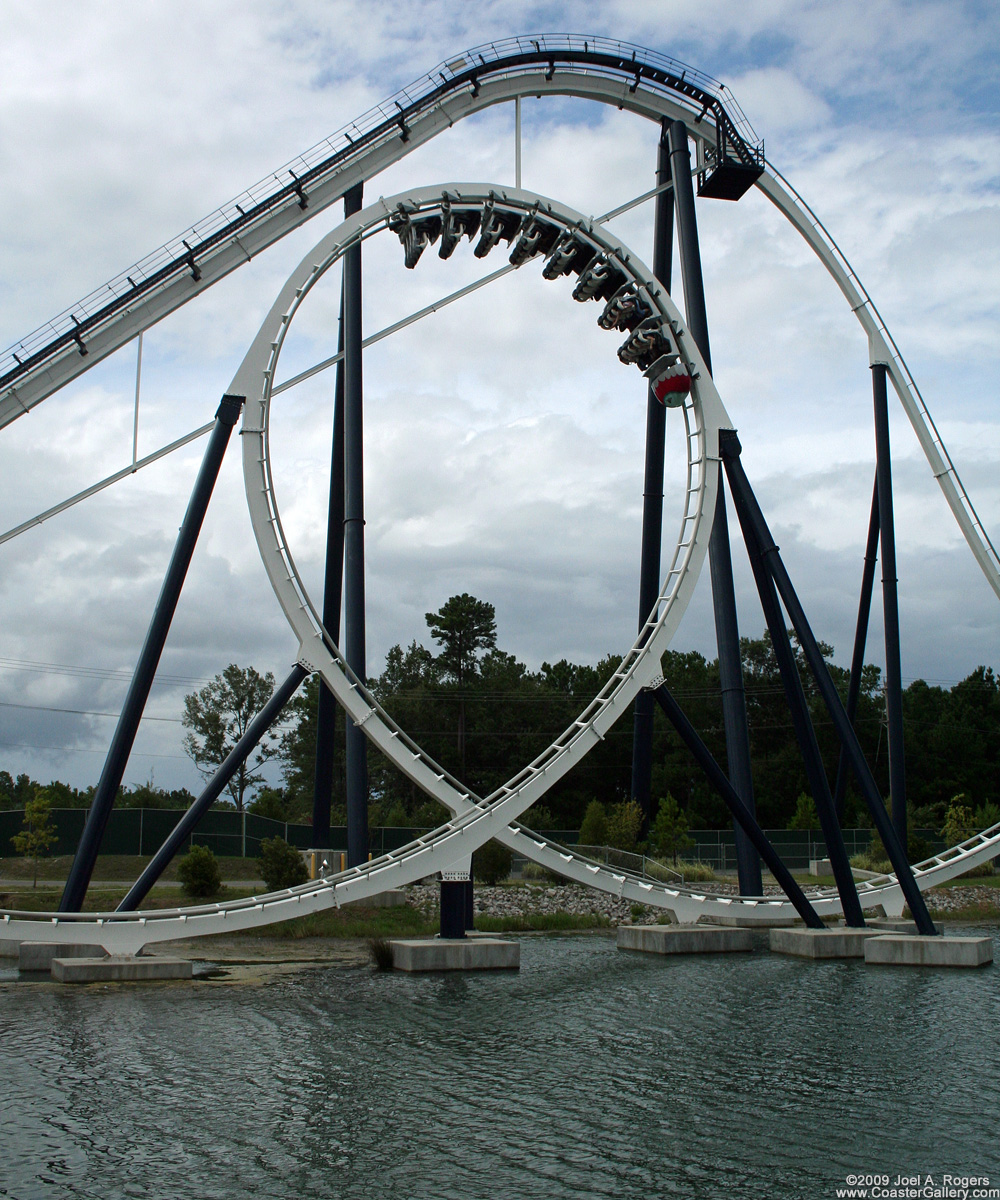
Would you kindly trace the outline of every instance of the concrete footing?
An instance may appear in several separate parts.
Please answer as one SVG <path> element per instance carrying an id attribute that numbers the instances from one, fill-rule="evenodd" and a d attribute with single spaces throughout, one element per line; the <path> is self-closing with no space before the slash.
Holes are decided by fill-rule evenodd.
<path id="1" fill-rule="evenodd" d="M 918 930 L 916 923 L 912 920 L 905 920 L 901 918 L 866 918 L 866 923 L 869 928 L 876 929 L 883 933 L 917 934 Z"/>
<path id="2" fill-rule="evenodd" d="M 645 926 L 619 926 L 617 933 L 617 949 L 635 950 L 663 955 L 674 954 L 695 954 L 751 951 L 753 947 L 752 929 L 703 925 Z"/>
<path id="3" fill-rule="evenodd" d="M 728 915 L 714 914 L 700 923 L 701 927 L 710 926 L 718 926 L 732 928 L 767 930 L 773 928 L 792 927 L 801 920 L 794 916 L 768 915 L 764 908 L 758 910 L 762 915 L 742 915 L 738 914 Z"/>
<path id="4" fill-rule="evenodd" d="M 768 942 L 772 952 L 814 959 L 851 958 L 863 958 L 865 954 L 865 942 L 880 935 L 880 931 L 867 928 L 857 928 L 840 926 L 831 928 L 771 929 Z"/>
<path id="5" fill-rule="evenodd" d="M 0 958 L 11 958 L 15 959 L 19 957 L 19 950 L 21 942 L 15 939 L 8 939 L 0 938 Z"/>
<path id="6" fill-rule="evenodd" d="M 990 964 L 993 960 L 992 938 L 987 937 L 952 937 L 890 934 L 870 938 L 865 946 L 865 960 L 866 964 L 948 967 L 977 967 Z"/>
<path id="7" fill-rule="evenodd" d="M 51 964 L 51 976 L 59 982 L 74 983 L 154 981 L 193 978 L 193 965 L 190 961 L 167 957 L 141 956 L 107 956 L 99 958 L 53 958 Z"/>
<path id="8" fill-rule="evenodd" d="M 410 972 L 502 970 L 518 970 L 520 965 L 520 944 L 515 941 L 484 936 L 472 938 L 450 939 L 435 938 L 392 940 L 393 969 Z"/>
<path id="9" fill-rule="evenodd" d="M 23 972 L 49 972 L 54 959 L 87 958 L 103 958 L 107 952 L 100 944 L 65 943 L 25 942 L 20 944 L 18 969 Z"/>

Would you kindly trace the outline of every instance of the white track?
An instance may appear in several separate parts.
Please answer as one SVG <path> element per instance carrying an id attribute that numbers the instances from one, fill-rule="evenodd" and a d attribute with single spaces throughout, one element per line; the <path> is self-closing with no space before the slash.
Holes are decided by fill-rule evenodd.
<path id="1" fill-rule="evenodd" d="M 707 546 L 718 478 L 717 430 L 731 427 L 721 401 L 675 308 L 634 257 L 628 263 L 673 329 L 682 355 L 698 377 L 684 410 L 687 433 L 688 483 L 678 544 L 656 606 L 638 641 L 603 691 L 552 747 L 489 798 L 474 796 L 411 743 L 351 674 L 327 639 L 302 587 L 281 530 L 267 462 L 267 413 L 273 368 L 289 318 L 315 278 L 374 217 L 369 208 L 323 240 L 284 289 L 230 389 L 249 398 L 243 428 L 248 500 L 266 567 L 284 610 L 299 637 L 301 660 L 324 676 L 349 714 L 384 753 L 455 815 L 440 829 L 367 865 L 288 891 L 232 903 L 125 914 L 3 913 L 0 936 L 14 941 L 95 942 L 116 953 L 135 953 L 145 944 L 260 926 L 372 896 L 468 861 L 470 853 L 493 836 L 567 878 L 670 912 L 680 921 L 739 917 L 763 922 L 795 913 L 788 901 L 718 897 L 692 889 L 668 887 L 587 861 L 512 823 L 603 736 L 641 689 L 656 682 L 661 657 L 694 586 Z M 458 89 L 432 106 L 407 116 L 407 138 L 386 137 L 343 162 L 310 188 L 308 208 L 286 204 L 199 260 L 201 279 L 172 279 L 89 336 L 87 360 L 71 350 L 50 360 L 0 397 L 0 426 L 7 423 L 333 201 L 356 183 L 370 178 L 459 119 L 490 105 L 525 95 L 575 95 L 613 104 L 658 122 L 664 117 L 684 120 L 701 153 L 714 145 L 715 127 L 692 110 L 691 102 L 611 71 L 561 66 L 555 73 L 521 66 Z M 957 521 L 992 587 L 1000 595 L 1000 564 L 904 362 L 869 297 L 828 233 L 792 186 L 769 167 L 757 184 L 800 232 L 834 278 L 869 337 L 871 363 L 883 362 Z M 921 890 L 1000 854 L 1000 825 L 914 869 Z M 903 910 L 902 892 L 892 876 L 860 885 L 861 904 L 896 916 Z M 829 889 L 812 898 L 820 916 L 840 912 L 839 898 Z M 605 231 L 588 223 L 587 235 L 628 260 L 628 252 Z M 578 223 L 583 218 L 553 201 L 544 202 L 563 222 Z M 534 203 L 531 194 L 505 191 L 511 203 Z M 409 193 L 407 199 L 429 200 L 430 191 Z"/>

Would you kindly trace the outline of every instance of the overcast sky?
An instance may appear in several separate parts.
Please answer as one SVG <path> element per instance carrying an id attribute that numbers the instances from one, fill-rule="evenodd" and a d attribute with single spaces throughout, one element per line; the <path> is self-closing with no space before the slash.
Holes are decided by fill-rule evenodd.
<path id="1" fill-rule="evenodd" d="M 904 353 L 994 542 L 1000 535 L 998 336 L 1000 328 L 1000 21 L 993 1 L 631 0 L 565 3 L 350 0 L 4 1 L 0 23 L 0 345 L 11 344 L 227 200 L 439 63 L 474 45 L 518 33 L 571 32 L 609 35 L 669 54 L 728 84 L 779 168 L 814 206 L 868 287 Z M 374 347 L 366 356 L 366 483 L 370 673 L 392 643 L 426 638 L 424 613 L 464 590 L 496 604 L 500 644 L 527 661 L 590 660 L 628 647 L 635 633 L 645 400 L 638 374 L 617 364 L 615 336 L 596 329 L 596 307 L 573 304 L 566 281 L 545 284 L 532 267 Z M 801 240 L 759 193 L 736 204 L 704 200 L 699 210 L 716 382 L 743 440 L 745 464 L 818 634 L 849 662 L 873 471 L 867 341 L 838 291 Z M 136 659 L 204 445 L 201 441 L 0 548 L 0 769 L 81 784 L 97 781 L 114 718 Z M 264 576 L 246 513 L 237 444 L 226 461 L 125 781 L 197 788 L 198 776 L 181 749 L 181 698 L 231 662 L 286 674 L 297 649 Z M 961 537 L 900 408 L 892 407 L 904 677 L 951 684 L 983 662 L 1000 668 L 1000 607 Z M 146 334 L 138 452 L 146 453 L 208 421 L 289 270 L 341 217 L 326 212 Z M 0 526 L 5 530 L 130 462 L 136 349 L 131 345 L 0 433 Z M 652 186 L 657 130 L 650 122 L 583 101 L 524 101 L 523 185 L 590 214 L 605 212 Z M 278 501 L 295 556 L 319 605 L 333 381 L 332 371 L 276 401 L 272 431 Z M 514 182 L 513 109 L 505 104 L 463 122 L 365 186 L 368 201 L 417 185 L 462 180 Z M 399 245 L 383 236 L 366 253 L 365 326 L 369 333 L 473 279 L 482 268 L 467 248 L 404 273 Z M 290 340 L 284 371 L 327 357 L 335 347 L 337 278 L 321 286 Z M 702 584 L 674 645 L 715 655 L 709 591 Z M 672 545 L 681 506 L 680 425 L 670 421 L 664 544 Z M 764 626 L 740 543 L 733 545 L 742 632 L 758 637 Z M 652 215 L 647 205 L 614 222 L 612 229 L 648 261 Z M 868 657 L 881 662 L 878 605 Z"/>

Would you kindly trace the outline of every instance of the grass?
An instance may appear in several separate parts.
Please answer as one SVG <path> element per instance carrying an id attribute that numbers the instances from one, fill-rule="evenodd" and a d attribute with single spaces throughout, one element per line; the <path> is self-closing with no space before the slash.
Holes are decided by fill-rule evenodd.
<path id="1" fill-rule="evenodd" d="M 93 882 L 120 882 L 130 884 L 135 881 L 151 860 L 151 856 L 119 855 L 101 855 L 97 859 L 93 876 Z M 259 878 L 258 859 L 227 856 L 217 856 L 222 878 L 229 880 L 254 880 Z M 31 859 L 11 857 L 0 860 L 0 878 L 24 880 L 30 883 L 34 873 L 34 866 Z M 41 879 L 65 881 L 72 861 L 72 856 L 64 855 L 39 860 L 38 874 Z M 161 880 L 176 882 L 178 866 L 184 854 L 179 854 L 164 871 Z"/>
<path id="2" fill-rule="evenodd" d="M 157 909 L 174 908 L 240 899 L 254 894 L 254 889 L 247 887 L 223 887 L 218 894 L 205 901 L 191 900 L 179 885 L 156 888 L 142 903 L 142 909 Z M 63 889 L 41 886 L 34 888 L 29 887 L 24 888 L 8 889 L 0 893 L 0 907 L 34 912 L 43 911 L 57 911 Z M 129 887 L 125 885 L 90 890 L 84 902 L 84 912 L 109 911 L 115 909 L 127 893 Z"/>
<path id="3" fill-rule="evenodd" d="M 388 939 L 380 937 L 369 937 L 368 942 L 368 947 L 371 960 L 376 969 L 380 971 L 392 970 L 393 966 L 393 953 L 391 944 Z"/>
<path id="4" fill-rule="evenodd" d="M 381 939 L 429 936 L 437 933 L 439 924 L 437 914 L 426 916 L 419 910 L 407 905 L 390 908 L 371 908 L 360 905 L 352 905 L 342 908 L 334 908 L 264 927 L 245 931 L 245 936 L 296 940 L 309 937 Z"/>

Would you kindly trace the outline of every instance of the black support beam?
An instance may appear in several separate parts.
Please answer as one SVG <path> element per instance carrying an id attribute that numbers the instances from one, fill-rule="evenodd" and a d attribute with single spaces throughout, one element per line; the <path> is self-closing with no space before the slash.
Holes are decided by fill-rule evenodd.
<path id="1" fill-rule="evenodd" d="M 60 912 L 74 912 L 82 909 L 101 843 L 127 764 L 150 690 L 232 430 L 239 416 L 246 397 L 224 395 L 216 414 L 216 419 L 175 545 L 145 639 L 59 906 Z"/>

